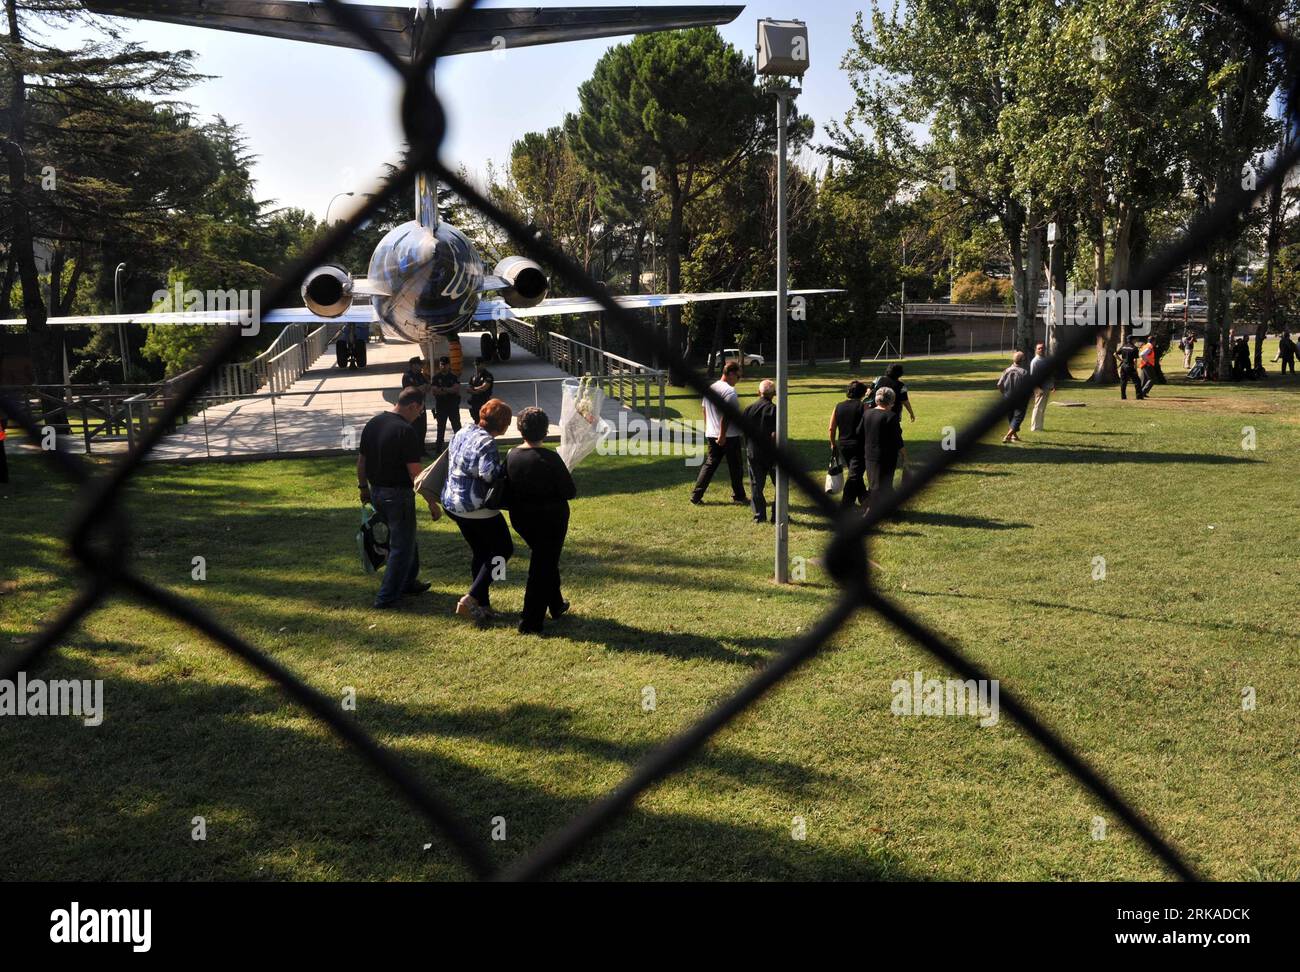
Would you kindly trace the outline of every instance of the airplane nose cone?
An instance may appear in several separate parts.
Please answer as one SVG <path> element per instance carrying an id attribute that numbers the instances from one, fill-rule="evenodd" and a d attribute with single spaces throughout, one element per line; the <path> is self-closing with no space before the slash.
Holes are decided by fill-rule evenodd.
<path id="1" fill-rule="evenodd" d="M 410 340 L 421 341 L 429 334 L 452 335 L 471 320 L 476 309 L 485 272 L 482 261 L 471 242 L 459 230 L 444 221 L 432 229 L 413 221 L 392 229 L 378 245 L 372 257 L 368 277 L 386 284 L 392 296 L 372 298 L 380 318 Z"/>

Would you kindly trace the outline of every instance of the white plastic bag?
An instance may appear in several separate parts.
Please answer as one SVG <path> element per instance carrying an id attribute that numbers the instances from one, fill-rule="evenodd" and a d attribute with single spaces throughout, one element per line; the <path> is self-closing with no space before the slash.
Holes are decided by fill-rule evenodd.
<path id="1" fill-rule="evenodd" d="M 567 379 L 562 384 L 562 405 L 559 425 L 561 440 L 558 453 L 571 471 L 595 449 L 600 439 L 610 433 L 612 427 L 599 416 L 606 397 L 596 381 L 589 376 L 579 379 Z"/>

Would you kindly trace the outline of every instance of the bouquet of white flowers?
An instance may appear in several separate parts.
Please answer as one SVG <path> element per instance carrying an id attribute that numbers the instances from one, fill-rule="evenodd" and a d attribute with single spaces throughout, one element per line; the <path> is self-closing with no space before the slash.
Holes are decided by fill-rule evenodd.
<path id="1" fill-rule="evenodd" d="M 600 417 L 605 396 L 597 380 L 588 375 L 580 379 L 567 379 L 562 384 L 562 406 L 560 419 L 561 443 L 558 452 L 568 468 L 572 470 L 595 449 L 600 439 L 609 434 L 610 425 Z"/>

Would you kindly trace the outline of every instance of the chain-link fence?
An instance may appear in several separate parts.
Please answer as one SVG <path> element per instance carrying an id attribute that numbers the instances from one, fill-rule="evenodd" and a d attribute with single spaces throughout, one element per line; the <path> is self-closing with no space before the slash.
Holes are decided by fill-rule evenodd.
<path id="1" fill-rule="evenodd" d="M 437 153 L 445 131 L 445 115 L 429 80 L 432 66 L 474 0 L 466 0 L 436 17 L 426 53 L 407 63 L 341 0 L 324 0 L 326 8 L 405 78 L 402 117 L 411 152 L 407 162 L 370 201 L 285 272 L 262 305 L 274 308 L 288 305 L 308 272 L 326 260 L 395 193 L 411 191 L 417 170 L 428 171 L 505 230 L 528 255 L 552 266 L 573 288 L 603 305 L 609 322 L 648 347 L 743 431 L 835 527 L 824 562 L 841 590 L 831 610 L 730 697 L 646 757 L 621 784 L 509 866 L 495 873 L 481 845 L 443 794 L 419 780 L 408 766 L 377 742 L 336 704 L 194 603 L 135 574 L 124 558 L 130 526 L 118 500 L 146 455 L 233 352 L 240 330 L 230 327 L 145 437 L 105 475 L 91 479 L 81 459 L 55 450 L 44 454 L 53 468 L 80 487 L 80 505 L 69 536 L 71 551 L 86 573 L 85 583 L 73 602 L 0 672 L 8 680 L 44 661 L 109 592 L 124 593 L 191 626 L 258 670 L 352 746 L 444 835 L 476 878 L 532 879 L 547 875 L 631 807 L 642 793 L 687 763 L 725 726 L 830 644 L 831 637 L 860 610 L 874 612 L 965 679 L 992 679 L 949 640 L 890 601 L 872 586 L 865 546 L 875 529 L 967 456 L 985 434 L 1013 409 L 1024 408 L 1033 392 L 1092 337 L 1088 328 L 1071 328 L 1036 379 L 1019 384 L 1014 394 L 989 406 L 958 435 L 954 449 L 943 450 L 865 516 L 844 513 L 810 477 L 794 451 L 769 444 L 734 406 L 724 401 L 662 336 L 619 306 L 579 266 L 440 162 Z M 1183 856 L 1106 779 L 1015 695 L 1001 688 L 1000 708 L 1104 805 L 1117 815 L 1173 873 L 1186 880 L 1197 876 Z M 1202 252 L 1300 160 L 1300 143 L 1294 143 L 1250 189 L 1233 187 L 1197 220 L 1179 242 L 1134 271 L 1124 289 L 1146 290 Z M 1296 105 L 1297 57 L 1291 38 L 1245 5 L 1231 1 L 1222 5 L 1259 44 L 1276 45 L 1287 61 L 1287 105 Z M 0 407 L 38 438 L 38 427 L 16 402 L 0 399 Z"/>

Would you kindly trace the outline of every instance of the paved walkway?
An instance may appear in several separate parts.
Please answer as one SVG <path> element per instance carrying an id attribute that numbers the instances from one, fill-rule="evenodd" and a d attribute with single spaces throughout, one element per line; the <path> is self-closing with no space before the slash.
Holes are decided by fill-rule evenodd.
<path id="1" fill-rule="evenodd" d="M 417 346 L 389 337 L 386 343 L 369 345 L 367 367 L 361 371 L 339 371 L 332 348 L 288 390 L 280 395 L 238 400 L 209 406 L 174 433 L 163 438 L 148 457 L 154 460 L 183 460 L 333 451 L 354 448 L 365 422 L 394 403 L 401 388 L 401 379 L 410 358 L 420 353 Z M 543 408 L 551 419 L 551 435 L 558 439 L 563 371 L 514 345 L 510 361 L 490 365 L 496 382 L 494 393 L 517 411 L 531 404 Z M 619 413 L 636 414 L 607 398 L 601 416 L 617 426 Z M 468 365 L 461 379 L 468 380 L 479 335 L 463 335 Z M 430 444 L 436 436 L 436 421 L 430 413 L 428 431 Z M 502 441 L 519 441 L 513 425 Z M 462 398 L 461 424 L 469 422 Z"/>

